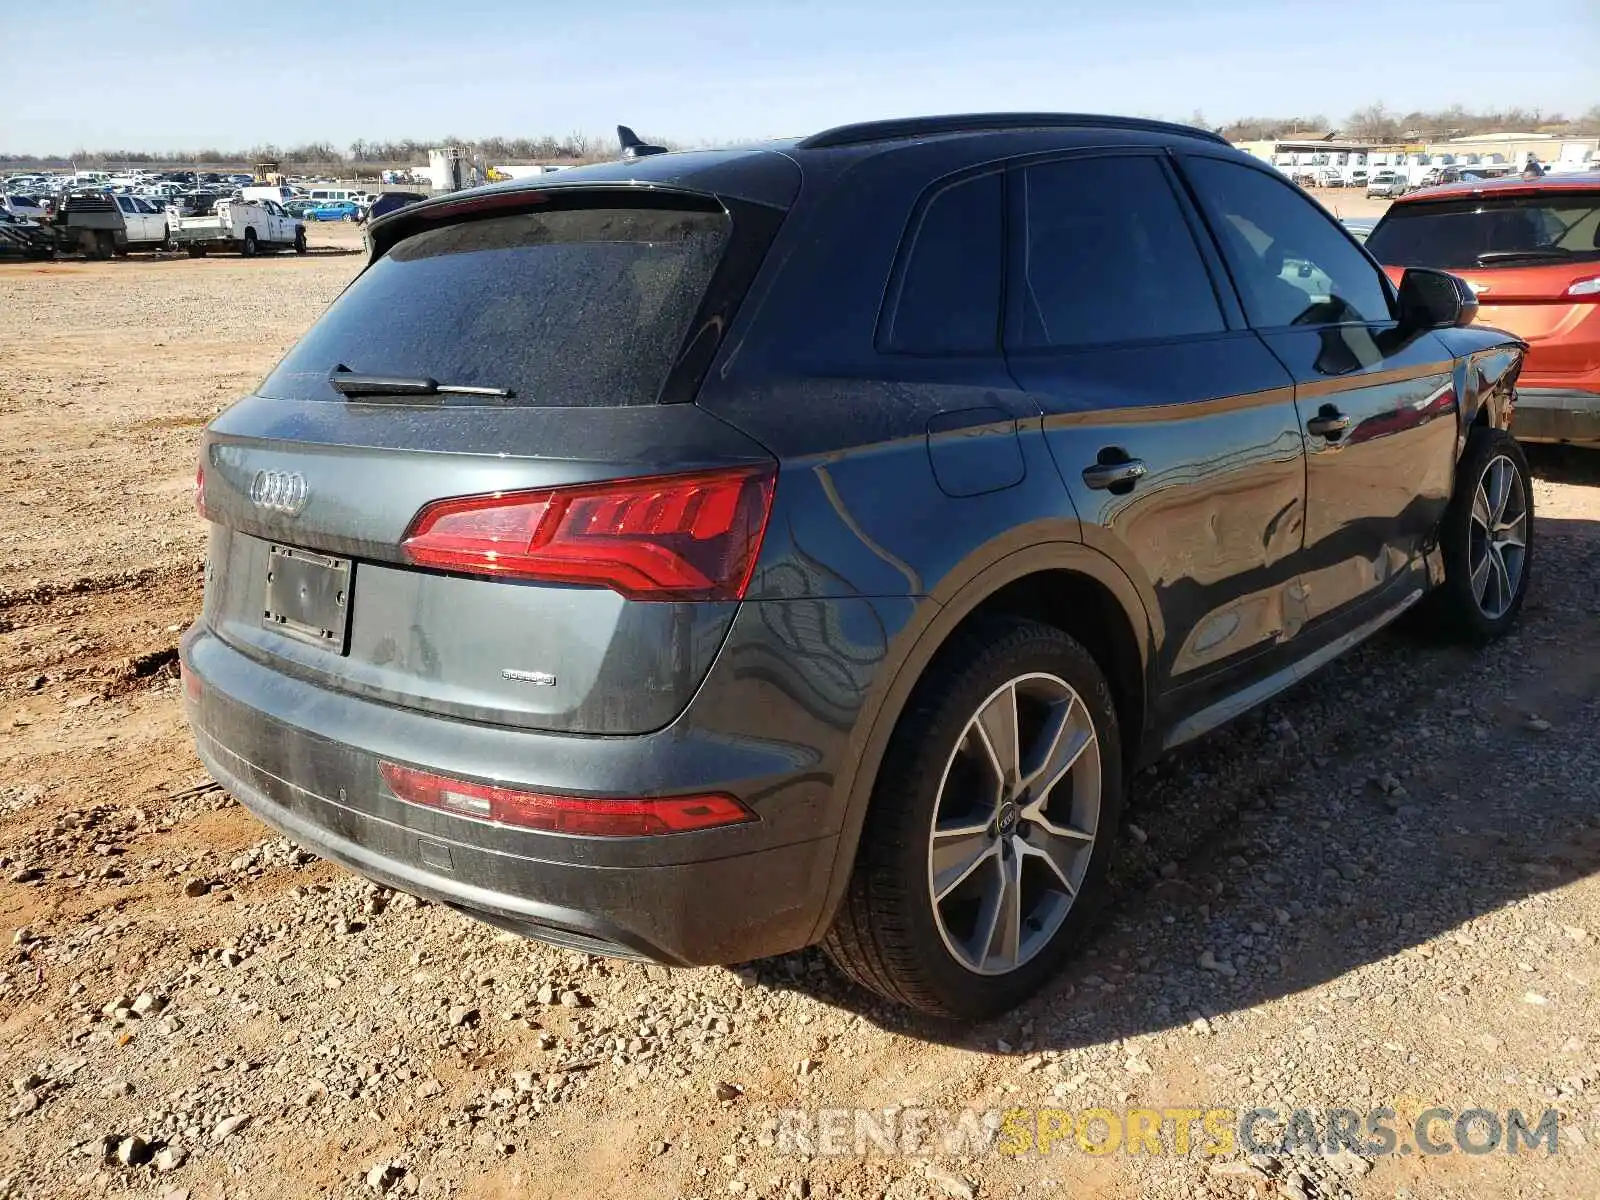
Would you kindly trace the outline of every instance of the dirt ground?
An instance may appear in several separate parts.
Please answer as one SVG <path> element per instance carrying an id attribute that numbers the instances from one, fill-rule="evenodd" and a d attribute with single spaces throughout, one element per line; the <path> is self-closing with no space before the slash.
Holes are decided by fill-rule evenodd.
<path id="1" fill-rule="evenodd" d="M 953 1028 L 908 1020 L 849 987 L 813 953 L 727 970 L 671 972 L 544 948 L 375 888 L 280 841 L 206 781 L 181 721 L 174 647 L 199 605 L 203 529 L 191 503 L 196 431 L 261 376 L 358 269 L 358 230 L 317 229 L 313 256 L 0 266 L 0 787 L 0 1111 L 0 1198 L 159 1195 L 169 1200 L 330 1195 L 848 1198 L 993 1197 L 1589 1197 L 1600 1194 L 1600 606 L 1600 454 L 1538 454 L 1536 577 L 1520 631 L 1483 653 L 1440 646 L 1412 632 L 1386 634 L 1266 708 L 1137 778 L 1127 812 L 1112 914 L 1081 960 L 1025 1009 L 994 1024 Z M 821 1109 L 973 1111 L 1212 1108 L 1395 1109 L 1398 1152 L 1327 1155 L 1300 1144 L 1265 1153 L 1092 1154 L 1072 1135 L 1050 1156 L 955 1145 L 920 1155 L 796 1140 Z M 1450 1110 L 1436 1138 L 1466 1109 L 1559 1114 L 1558 1152 L 1413 1154 L 1412 1121 L 1431 1105 Z"/>

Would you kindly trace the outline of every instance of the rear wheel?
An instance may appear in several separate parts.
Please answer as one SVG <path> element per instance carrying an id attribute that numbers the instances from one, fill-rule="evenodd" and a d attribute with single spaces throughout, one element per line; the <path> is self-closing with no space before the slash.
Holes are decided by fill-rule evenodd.
<path id="1" fill-rule="evenodd" d="M 1471 431 L 1456 477 L 1455 491 L 1441 528 L 1440 545 L 1445 561 L 1445 581 L 1431 602 L 1446 627 L 1459 638 L 1484 643 L 1504 634 L 1516 619 L 1525 600 L 1533 558 L 1534 500 L 1531 476 L 1522 447 L 1507 431 L 1480 426 Z"/>
<path id="2" fill-rule="evenodd" d="M 200 258 L 206 256 L 206 251 L 203 247 L 193 246 L 189 246 L 187 249 L 188 256 L 192 258 Z"/>
<path id="3" fill-rule="evenodd" d="M 255 231 L 247 228 L 240 253 L 245 257 L 255 257 L 259 251 Z"/>
<path id="4" fill-rule="evenodd" d="M 301 227 L 296 229 L 293 246 L 295 254 L 302 255 L 308 253 L 308 248 L 305 229 Z"/>
<path id="5" fill-rule="evenodd" d="M 176 249 L 176 244 L 170 226 L 165 226 L 163 230 L 163 235 L 157 249 L 164 252 L 169 252 Z"/>
<path id="6" fill-rule="evenodd" d="M 1093 657 L 1071 636 L 1041 623 L 1005 618 L 977 623 L 942 653 L 920 683 L 884 758 L 843 907 L 823 945 L 848 975 L 890 999 L 933 1015 L 977 1018 L 1009 1009 L 1036 989 L 1070 952 L 1102 893 L 1121 801 L 1121 747 L 1111 690 Z"/>

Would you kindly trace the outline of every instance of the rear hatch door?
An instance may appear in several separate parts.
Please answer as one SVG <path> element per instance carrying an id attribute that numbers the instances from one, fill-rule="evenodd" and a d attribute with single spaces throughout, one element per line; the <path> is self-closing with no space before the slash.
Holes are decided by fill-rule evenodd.
<path id="1" fill-rule="evenodd" d="M 326 687 L 457 718 L 579 733 L 630 734 L 663 726 L 685 708 L 717 652 L 737 606 L 739 555 L 758 545 L 776 466 L 761 446 L 692 403 L 662 402 L 691 396 L 726 323 L 760 257 L 747 243 L 771 238 L 780 214 L 707 195 L 656 189 L 529 193 L 477 207 L 468 201 L 407 215 L 408 226 L 385 235 L 381 252 L 257 390 L 214 421 L 202 443 L 202 506 L 213 523 L 204 621 L 238 650 Z M 548 543 L 531 575 L 517 556 L 541 539 Z"/>

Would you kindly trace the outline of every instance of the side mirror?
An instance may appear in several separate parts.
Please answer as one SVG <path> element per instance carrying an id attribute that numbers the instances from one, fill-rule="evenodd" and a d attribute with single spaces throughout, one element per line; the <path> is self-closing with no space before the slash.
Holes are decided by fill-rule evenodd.
<path id="1" fill-rule="evenodd" d="M 1423 268 L 1408 268 L 1403 275 L 1398 291 L 1398 320 L 1401 327 L 1409 331 L 1428 330 L 1468 326 L 1475 319 L 1478 309 L 1477 298 L 1465 281 L 1449 273 Z"/>

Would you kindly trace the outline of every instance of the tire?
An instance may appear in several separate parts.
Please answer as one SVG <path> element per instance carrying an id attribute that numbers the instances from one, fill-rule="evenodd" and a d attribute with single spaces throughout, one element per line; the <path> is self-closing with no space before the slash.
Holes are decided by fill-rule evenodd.
<path id="1" fill-rule="evenodd" d="M 111 258 L 115 251 L 115 243 L 113 235 L 105 231 L 98 231 L 93 235 L 92 248 L 89 253 L 89 257 L 99 260 L 105 260 Z"/>
<path id="2" fill-rule="evenodd" d="M 303 227 L 297 227 L 293 244 L 294 252 L 298 255 L 305 255 L 308 251 L 307 241 L 305 231 Z"/>
<path id="3" fill-rule="evenodd" d="M 189 257 L 198 259 L 204 257 L 207 252 L 204 247 L 194 246 L 190 246 L 186 248 Z"/>
<path id="4" fill-rule="evenodd" d="M 855 981 L 897 1003 L 939 1017 L 984 1018 L 1014 1007 L 1050 977 L 1078 943 L 1103 895 L 1123 794 L 1120 736 L 1111 690 L 1093 656 L 1072 637 L 1048 625 L 1009 617 L 978 621 L 942 650 L 919 683 L 890 740 L 875 787 L 842 908 L 822 944 L 833 961 Z M 1022 777 L 1054 756 L 1038 752 L 1052 723 L 1040 714 L 1067 714 L 1059 746 L 1082 744 L 1082 753 L 1055 785 L 1002 797 L 976 714 L 1004 713 L 1010 687 L 1020 730 Z M 1017 937 L 985 920 L 1000 880 L 1019 880 Z M 1053 871 L 1040 850 L 1059 847 L 1064 868 Z M 942 844 L 947 865 L 935 870 L 934 846 Z M 1075 885 L 1072 899 L 1061 885 L 1063 872 Z M 1060 759 L 1037 775 L 1056 774 Z M 935 822 L 947 831 L 936 839 Z"/>
<path id="5" fill-rule="evenodd" d="M 162 252 L 170 252 L 176 250 L 176 244 L 174 240 L 170 226 L 164 226 L 163 236 L 159 244 L 156 248 Z"/>
<path id="6" fill-rule="evenodd" d="M 255 257 L 259 250 L 254 229 L 247 229 L 244 238 L 241 249 L 242 257 Z"/>
<path id="7" fill-rule="evenodd" d="M 1440 546 L 1445 562 L 1445 582 L 1430 597 L 1430 609 L 1441 627 L 1456 639 L 1479 645 L 1504 635 L 1516 620 L 1524 602 L 1534 560 L 1534 496 L 1531 475 L 1522 447 L 1507 431 L 1481 426 L 1472 429 L 1457 470 L 1454 493 L 1440 529 Z"/>

